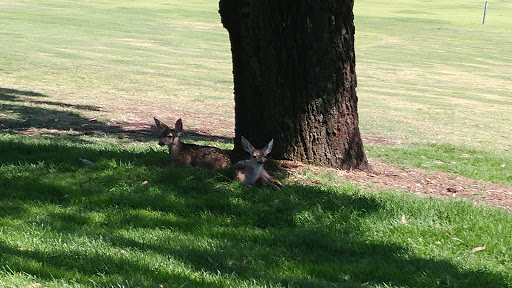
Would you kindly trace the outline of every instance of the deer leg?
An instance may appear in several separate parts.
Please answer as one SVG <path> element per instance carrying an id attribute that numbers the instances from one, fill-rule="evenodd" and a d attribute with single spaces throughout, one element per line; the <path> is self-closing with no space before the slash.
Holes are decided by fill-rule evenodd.
<path id="1" fill-rule="evenodd" d="M 271 187 L 273 190 L 278 191 L 281 189 L 279 188 L 283 186 L 282 185 L 279 181 L 275 179 L 270 175 L 266 171 L 266 170 L 262 168 L 260 171 L 259 177 L 262 183 Z"/>

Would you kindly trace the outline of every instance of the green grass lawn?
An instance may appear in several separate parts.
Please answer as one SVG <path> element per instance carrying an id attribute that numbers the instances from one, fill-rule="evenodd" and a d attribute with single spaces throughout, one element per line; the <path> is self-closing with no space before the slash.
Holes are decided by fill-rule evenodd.
<path id="1" fill-rule="evenodd" d="M 391 4 L 383 1 L 356 1 L 355 8 L 358 93 L 360 104 L 361 130 L 369 135 L 380 136 L 402 143 L 409 150 L 422 149 L 423 145 L 450 145 L 454 148 L 452 157 L 457 157 L 467 149 L 494 157 L 501 164 L 505 163 L 504 178 L 508 175 L 508 180 L 498 181 L 510 185 L 512 172 L 512 135 L 510 131 L 512 120 L 512 35 L 511 24 L 512 6 L 506 1 L 497 1 L 490 3 L 486 24 L 482 25 L 484 2 L 452 1 L 448 2 L 432 1 L 395 1 Z M 484 162 L 479 167 L 483 170 L 494 170 L 496 166 L 489 166 Z M 370 148 L 369 156 L 381 156 L 372 153 Z M 495 180 L 488 177 L 481 177 L 486 180 Z M 386 158 L 390 161 L 397 161 L 392 158 Z"/>
<path id="2" fill-rule="evenodd" d="M 27 109 L 39 109 L 41 113 L 54 114 L 63 110 L 72 112 L 81 117 L 96 118 L 104 123 L 112 119 L 122 123 L 134 118 L 140 122 L 151 122 L 153 116 L 176 118 L 191 115 L 184 120 L 186 127 L 197 126 L 193 119 L 200 115 L 212 119 L 212 123 L 228 118 L 230 123 L 234 123 L 230 46 L 227 33 L 222 27 L 216 1 L 195 1 L 170 2 L 166 1 L 125 2 L 113 1 L 87 1 L 82 3 L 65 1 L 1 1 L 0 35 L 3 35 L 0 62 L 0 88 L 37 92 L 39 97 L 29 94 L 5 97 L 1 101 L 15 99 L 6 103 L 13 108 L 0 111 L 2 119 L 26 118 L 24 114 L 35 114 Z M 215 133 L 230 133 L 234 129 L 217 131 L 213 129 Z M 72 105 L 74 109 L 69 109 L 61 104 Z M 12 110 L 19 113 L 8 113 Z"/>
<path id="3" fill-rule="evenodd" d="M 215 143 L 229 149 L 232 129 L 214 125 L 222 121 L 234 122 L 230 46 L 227 32 L 221 27 L 216 1 L 66 1 L 0 0 L 0 225 L 0 287 L 450 287 L 512 287 L 512 214 L 508 211 L 456 200 L 448 201 L 394 191 L 373 191 L 350 184 L 329 173 L 306 173 L 300 176 L 319 184 L 310 187 L 287 182 L 280 193 L 267 188 L 250 189 L 233 181 L 227 171 L 169 168 L 167 150 L 157 146 L 151 129 L 152 115 L 168 119 L 184 118 L 185 126 L 207 130 L 224 138 Z M 511 119 L 512 63 L 512 6 L 504 1 L 490 2 L 487 23 L 481 26 L 483 3 L 432 1 L 355 1 L 359 109 L 363 134 L 382 137 L 399 144 L 394 146 L 365 145 L 368 155 L 406 166 L 443 170 L 479 179 L 512 185 Z M 119 125 L 140 125 L 131 131 L 122 130 Z M 79 158 L 95 162 L 86 166 Z"/>
<path id="4" fill-rule="evenodd" d="M 328 174 L 316 179 L 322 183 L 309 187 L 290 184 L 277 193 L 268 188 L 250 189 L 233 182 L 224 172 L 169 168 L 164 153 L 144 145 L 129 148 L 107 147 L 56 139 L 35 139 L 4 135 L 0 137 L 2 199 L 0 203 L 0 284 L 5 287 L 25 287 L 38 282 L 47 287 L 202 287 L 510 287 L 511 248 L 512 214 L 503 210 L 479 206 L 460 201 L 446 201 L 394 192 L 367 191 L 341 181 Z M 95 165 L 85 165 L 78 158 L 90 159 Z M 471 252 L 476 247 L 486 247 L 482 252 Z"/>

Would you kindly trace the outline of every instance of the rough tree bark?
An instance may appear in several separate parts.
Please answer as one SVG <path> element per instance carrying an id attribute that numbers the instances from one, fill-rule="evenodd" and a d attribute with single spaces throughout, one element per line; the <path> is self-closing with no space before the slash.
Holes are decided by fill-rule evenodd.
<path id="1" fill-rule="evenodd" d="M 365 156 L 358 126 L 354 42 L 353 0 L 220 0 L 219 6 L 222 23 L 229 33 L 232 51 L 235 103 L 235 144 L 234 155 L 243 155 L 239 137 L 244 136 L 257 148 L 263 147 L 271 138 L 275 139 L 273 158 L 287 159 L 344 169 L 365 169 L 368 164 Z"/>

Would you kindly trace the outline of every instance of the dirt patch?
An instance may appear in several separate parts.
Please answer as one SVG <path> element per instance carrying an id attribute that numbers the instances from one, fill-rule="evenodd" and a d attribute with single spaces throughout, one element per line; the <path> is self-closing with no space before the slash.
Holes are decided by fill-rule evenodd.
<path id="1" fill-rule="evenodd" d="M 314 166 L 288 161 L 276 161 L 278 165 L 290 173 L 289 181 L 302 183 L 308 185 L 316 183 L 307 183 L 299 178 L 292 176 L 298 174 L 292 172 L 299 172 L 299 176 L 303 171 L 310 170 L 316 172 L 333 172 L 339 177 L 371 189 L 397 190 L 408 191 L 416 194 L 420 194 L 443 198 L 460 199 L 464 199 L 478 203 L 485 203 L 492 206 L 499 207 L 512 211 L 512 187 L 504 185 L 492 183 L 487 181 L 476 180 L 453 174 L 444 172 L 425 170 L 417 168 L 411 170 L 407 170 L 400 166 L 396 165 L 392 165 L 376 159 L 369 160 L 371 168 L 367 171 L 354 170 L 350 171 L 345 171 Z"/>
<path id="2" fill-rule="evenodd" d="M 387 146 L 391 146 L 393 147 L 398 146 L 402 144 L 402 142 L 397 140 L 390 140 L 382 137 L 376 136 L 366 135 L 362 135 L 362 137 L 363 143 L 367 144 L 376 145 Z"/>

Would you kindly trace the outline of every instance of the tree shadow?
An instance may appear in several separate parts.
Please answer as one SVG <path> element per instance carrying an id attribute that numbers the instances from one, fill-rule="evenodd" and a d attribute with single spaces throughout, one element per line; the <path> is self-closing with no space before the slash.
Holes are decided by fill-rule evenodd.
<path id="1" fill-rule="evenodd" d="M 97 106 L 89 105 L 71 104 L 62 102 L 46 100 L 42 100 L 39 98 L 47 98 L 50 96 L 37 92 L 20 90 L 5 88 L 0 88 L 0 101 L 4 102 L 0 107 L 0 113 L 10 114 L 16 117 L 0 119 L 0 133 L 27 134 L 31 135 L 30 129 L 45 129 L 40 133 L 47 136 L 52 136 L 67 137 L 72 141 L 81 142 L 85 142 L 77 136 L 103 136 L 108 135 L 124 139 L 129 139 L 144 142 L 157 139 L 159 134 L 156 128 L 143 123 L 137 125 L 133 125 L 128 129 L 123 126 L 123 124 L 108 122 L 102 122 L 94 118 L 89 118 L 82 116 L 83 112 L 99 112 L 100 110 Z M 195 141 L 200 140 L 211 140 L 224 143 L 232 143 L 232 138 L 223 136 L 209 135 L 191 130 L 185 130 L 184 135 Z M 46 108 L 48 106 L 53 108 Z"/>
<path id="2" fill-rule="evenodd" d="M 295 287 L 349 287 L 372 286 L 417 287 L 508 287 L 505 277 L 488 271 L 465 269 L 449 261 L 417 257 L 411 248 L 394 243 L 378 243 L 365 240 L 362 222 L 376 216 L 384 210 L 382 203 L 350 186 L 339 190 L 318 186 L 286 185 L 279 193 L 267 188 L 247 188 L 231 181 L 226 171 L 217 172 L 191 168 L 167 167 L 167 157 L 154 150 L 138 152 L 114 149 L 96 149 L 87 145 L 68 145 L 56 139 L 44 143 L 25 142 L 17 140 L 0 140 L 0 159 L 2 165 L 15 167 L 0 174 L 2 193 L 0 201 L 0 222 L 30 224 L 37 230 L 44 225 L 43 236 L 64 237 L 64 242 L 87 238 L 92 243 L 105 246 L 104 253 L 76 248 L 65 249 L 42 247 L 19 247 L 13 242 L 0 241 L 0 263 L 15 272 L 26 273 L 47 281 L 75 282 L 88 286 L 92 277 L 99 286 L 112 285 L 114 280 L 130 279 L 128 286 L 186 285 L 193 287 L 213 287 L 227 279 L 274 286 Z M 2 88 L 0 98 L 11 103 L 1 109 L 20 113 L 20 118 L 28 118 L 33 112 L 42 127 L 61 127 L 54 123 L 44 123 L 46 113 L 54 113 L 66 121 L 61 128 L 79 127 L 88 120 L 75 113 L 14 105 L 20 96 L 45 97 L 41 94 Z M 157 255 L 170 267 L 153 267 L 151 262 L 124 255 L 121 251 Z M 141 230 L 162 235 L 158 239 L 130 236 L 131 231 Z M 33 207 L 53 207 L 48 211 L 33 215 Z M 87 167 L 78 158 L 86 158 L 98 163 Z M 193 272 L 187 276 L 171 265 L 177 265 Z M 98 131 L 111 131 L 98 122 Z M 117 163 L 131 163 L 131 168 L 120 167 Z M 202 280 L 196 275 L 210 275 L 210 280 Z M 104 215 L 104 220 L 98 221 L 92 215 Z M 17 123 L 19 131 L 26 128 L 23 123 Z M 119 126 L 112 133 L 123 133 Z M 197 246 L 190 242 L 206 243 Z M 212 274 L 225 280 L 216 280 Z"/>
<path id="3" fill-rule="evenodd" d="M 22 96 L 41 97 L 47 97 L 46 95 L 36 92 L 32 91 L 20 90 L 5 88 L 1 88 L 0 86 L 0 99 L 4 100 L 15 101 L 18 97 L 16 96 Z"/>
<path id="4" fill-rule="evenodd" d="M 187 285 L 193 287 L 213 287 L 232 279 L 249 283 L 264 283 L 269 286 L 300 287 L 350 287 L 387 285 L 397 287 L 506 287 L 507 283 L 503 276 L 487 271 L 464 269 L 446 260 L 420 258 L 408 247 L 394 243 L 379 243 L 366 241 L 361 226 L 362 221 L 376 216 L 384 210 L 381 202 L 351 186 L 338 191 L 332 187 L 287 185 L 279 193 L 267 188 L 247 188 L 234 183 L 223 173 L 191 168 L 161 167 L 155 159 L 146 160 L 156 155 L 122 151 L 98 150 L 82 145 L 79 149 L 51 142 L 42 148 L 25 143 L 4 144 L 0 140 L 0 153 L 36 154 L 28 163 L 44 163 L 37 167 L 30 165 L 30 173 L 0 175 L 0 184 L 5 190 L 0 201 L 0 220 L 22 222 L 44 228 L 45 234 L 63 238 L 64 243 L 78 239 L 89 239 L 83 245 L 101 244 L 103 253 L 76 248 L 65 249 L 42 247 L 26 249 L 4 241 L 0 243 L 0 262 L 13 271 L 28 273 L 46 281 L 73 281 L 85 285 L 92 279 L 101 286 L 115 279 L 129 279 L 129 286 Z M 132 162 L 134 167 L 146 167 L 133 173 L 126 169 L 101 164 L 102 159 L 115 159 L 121 162 Z M 141 261 L 140 255 L 156 255 L 171 267 L 153 267 L 152 261 Z M 100 161 L 98 165 L 84 166 L 78 161 L 67 161 L 76 157 L 77 153 Z M 54 207 L 34 218 L 32 207 L 43 206 Z M 216 276 L 207 280 L 197 278 L 198 274 Z M 133 236 L 131 231 L 148 231 L 140 236 Z M 181 269 L 192 271 L 188 276 L 177 271 Z M 103 215 L 104 219 L 99 222 L 93 215 Z M 67 176 L 84 175 L 72 180 Z M 130 253 L 139 253 L 138 257 L 129 257 Z M 12 166 L 20 162 L 8 161 Z M 141 185 L 141 180 L 147 180 L 147 184 Z"/>
<path id="5" fill-rule="evenodd" d="M 145 128 L 133 129 L 124 129 L 121 125 L 109 122 L 105 123 L 93 118 L 88 118 L 82 115 L 86 111 L 99 111 L 98 107 L 91 105 L 78 105 L 54 101 L 44 100 L 38 98 L 47 98 L 48 96 L 38 92 L 18 90 L 6 88 L 0 88 L 0 101 L 4 102 L 0 107 L 0 113 L 15 116 L 4 119 L 0 118 L 0 132 L 6 133 L 23 134 L 30 134 L 29 129 L 46 129 L 42 134 L 49 135 L 66 137 L 80 141 L 76 136 L 91 135 L 111 135 L 120 138 L 128 138 L 139 141 L 146 141 L 154 137 L 155 134 L 153 130 Z M 47 109 L 45 106 L 53 107 Z M 69 135 L 69 131 L 74 132 Z"/>
<path id="6" fill-rule="evenodd" d="M 232 198 L 221 192 L 205 201 L 196 201 L 200 207 L 193 205 L 187 208 L 199 211 L 206 211 L 223 219 L 230 218 L 229 229 L 212 230 L 208 237 L 218 244 L 208 249 L 159 245 L 148 245 L 143 242 L 116 238 L 114 242 L 120 242 L 138 249 L 147 249 L 174 256 L 198 271 L 207 271 L 213 274 L 236 275 L 242 279 L 249 281 L 265 282 L 269 278 L 274 280 L 270 283 L 291 287 L 338 287 L 343 284 L 356 287 L 367 285 L 393 285 L 400 287 L 505 287 L 507 283 L 501 275 L 483 271 L 461 270 L 459 266 L 445 260 L 428 259 L 415 256 L 409 247 L 391 243 L 370 243 L 365 241 L 360 229 L 360 221 L 350 221 L 355 214 L 361 220 L 379 213 L 383 207 L 374 199 L 359 193 L 334 194 L 319 187 L 308 187 L 294 185 L 286 187 L 280 194 L 266 189 L 256 189 L 237 197 L 242 198 L 235 204 L 231 201 L 224 201 L 223 197 Z M 330 223 L 320 223 L 312 221 L 311 225 L 297 223 L 297 219 L 302 215 L 308 215 L 317 209 L 328 214 L 336 215 L 339 219 Z M 296 276 L 278 277 L 268 270 L 269 266 L 279 271 L 279 261 L 284 265 L 294 265 L 293 269 L 301 271 L 305 276 Z M 193 230 L 188 230 L 182 232 L 194 234 Z M 397 275 L 405 275 L 399 279 L 393 278 Z M 190 198 L 199 197 L 193 193 Z M 252 230 L 253 233 L 243 233 Z"/>
<path id="7" fill-rule="evenodd" d="M 205 140 L 209 141 L 212 140 L 217 142 L 221 142 L 226 144 L 230 144 L 234 142 L 232 137 L 221 136 L 217 135 L 211 135 L 203 133 L 198 132 L 193 130 L 184 130 L 183 133 L 185 137 L 190 137 L 190 139 L 197 140 Z"/>
<path id="8" fill-rule="evenodd" d="M 7 265 L 12 270 L 30 274 L 49 281 L 62 279 L 70 283 L 79 283 L 83 285 L 90 285 L 94 283 L 93 287 L 113 287 L 116 280 L 125 287 L 157 287 L 162 284 L 173 283 L 186 283 L 186 287 L 207 287 L 201 279 L 187 277 L 177 272 L 167 269 L 151 267 L 136 259 L 124 256 L 121 250 L 111 254 L 88 253 L 82 249 L 64 252 L 58 251 L 48 251 L 21 249 L 0 241 L 0 250 L 2 254 L 3 265 Z M 103 275 L 101 278 L 93 276 Z"/>

